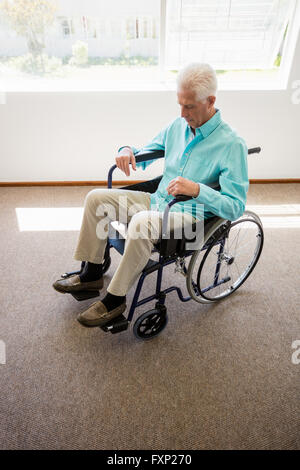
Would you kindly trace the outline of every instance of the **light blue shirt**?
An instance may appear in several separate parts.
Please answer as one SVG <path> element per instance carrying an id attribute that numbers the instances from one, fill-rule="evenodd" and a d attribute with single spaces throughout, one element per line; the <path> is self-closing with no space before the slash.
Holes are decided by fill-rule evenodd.
<path id="1" fill-rule="evenodd" d="M 166 206 L 174 197 L 167 194 L 167 188 L 171 180 L 179 176 L 198 183 L 200 190 L 198 196 L 188 201 L 177 203 L 171 207 L 171 211 L 186 212 L 199 219 L 207 218 L 216 215 L 225 219 L 234 220 L 240 217 L 245 209 L 247 191 L 249 187 L 247 158 L 248 152 L 245 142 L 234 130 L 221 119 L 221 114 L 218 109 L 213 117 L 200 127 L 195 129 L 195 136 L 184 118 L 177 118 L 163 130 L 150 142 L 141 149 L 132 148 L 134 154 L 141 152 L 153 150 L 164 150 L 165 152 L 163 176 L 157 189 L 151 196 L 151 210 L 164 211 Z M 136 164 L 144 169 L 155 160 Z M 213 189 L 219 186 L 219 190 Z"/>

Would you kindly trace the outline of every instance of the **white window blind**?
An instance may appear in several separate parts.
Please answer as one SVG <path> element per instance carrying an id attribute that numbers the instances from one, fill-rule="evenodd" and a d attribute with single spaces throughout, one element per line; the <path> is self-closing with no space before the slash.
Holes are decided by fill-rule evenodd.
<path id="1" fill-rule="evenodd" d="M 166 37 L 166 60 L 165 64 L 167 69 L 177 69 L 188 62 L 197 61 L 210 63 L 215 69 L 267 69 L 273 67 L 277 55 L 281 52 L 284 36 L 291 14 L 294 3 L 294 0 L 173 0 L 167 2 Z"/>

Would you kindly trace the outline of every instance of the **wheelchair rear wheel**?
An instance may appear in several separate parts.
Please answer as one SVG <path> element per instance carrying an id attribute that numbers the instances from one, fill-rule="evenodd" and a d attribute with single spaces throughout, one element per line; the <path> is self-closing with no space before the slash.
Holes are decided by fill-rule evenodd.
<path id="1" fill-rule="evenodd" d="M 134 324 L 133 329 L 134 335 L 139 339 L 146 340 L 151 339 L 156 336 L 159 335 L 166 326 L 168 322 L 168 318 L 167 315 L 166 310 L 163 311 L 159 309 L 153 309 L 143 314 L 138 318 Z"/>
<path id="2" fill-rule="evenodd" d="M 263 243 L 263 229 L 259 217 L 255 214 L 248 211 L 237 221 L 231 223 L 216 239 L 209 244 L 206 251 L 197 251 L 192 256 L 188 270 L 187 285 L 190 294 L 193 299 L 201 303 L 208 303 L 217 301 L 229 296 L 241 286 L 252 272 L 261 254 Z"/>

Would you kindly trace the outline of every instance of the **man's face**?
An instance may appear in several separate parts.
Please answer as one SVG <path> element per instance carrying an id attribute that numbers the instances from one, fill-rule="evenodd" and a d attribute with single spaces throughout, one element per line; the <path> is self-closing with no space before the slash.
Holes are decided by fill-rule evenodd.
<path id="1" fill-rule="evenodd" d="M 177 90 L 178 103 L 181 108 L 181 115 L 187 122 L 190 127 L 195 128 L 199 127 L 209 120 L 213 113 L 215 100 L 215 96 L 209 96 L 206 100 L 202 101 L 197 101 L 196 97 L 194 92 L 184 88 L 182 88 Z"/>

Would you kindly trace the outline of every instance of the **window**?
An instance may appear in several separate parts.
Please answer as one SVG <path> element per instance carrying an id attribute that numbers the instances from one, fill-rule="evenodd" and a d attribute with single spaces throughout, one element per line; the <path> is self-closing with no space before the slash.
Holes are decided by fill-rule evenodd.
<path id="1" fill-rule="evenodd" d="M 139 27 L 139 20 L 137 17 L 135 21 L 136 27 L 136 33 L 135 37 L 138 38 L 139 38 L 140 34 L 139 33 L 140 28 Z"/>
<path id="2" fill-rule="evenodd" d="M 227 74 L 231 81 L 234 76 L 246 78 L 253 77 L 269 80 L 279 72 L 281 60 L 285 44 L 286 34 L 291 24 L 295 2 L 290 0 L 175 0 L 167 3 L 166 26 L 166 56 L 165 68 L 169 70 L 177 70 L 185 63 L 195 61 L 208 62 L 217 70 L 223 80 Z"/>
<path id="3" fill-rule="evenodd" d="M 148 20 L 149 19 L 145 18 L 143 20 L 143 37 L 146 38 L 148 37 Z"/>
<path id="4" fill-rule="evenodd" d="M 69 36 L 70 34 L 70 28 L 67 20 L 63 20 L 61 24 L 62 26 L 62 33 L 64 37 Z"/>
<path id="5" fill-rule="evenodd" d="M 135 38 L 135 22 L 136 20 L 132 18 L 130 18 L 126 20 L 126 25 L 127 39 L 131 39 Z"/>
<path id="6" fill-rule="evenodd" d="M 202 62 L 210 62 L 217 69 L 245 69 L 271 68 L 274 64 L 282 43 L 289 19 L 291 2 L 287 0 L 208 0 L 176 0 L 168 4 L 167 45 L 167 61 L 169 67 L 181 66 L 184 61 L 191 61 L 196 58 Z"/>
<path id="7" fill-rule="evenodd" d="M 285 59 L 287 50 L 291 50 L 290 41 L 296 28 L 294 15 L 297 4 L 296 0 L 151 0 L 109 0 L 86 0 L 82 2 L 72 2 L 68 0 L 44 0 L 45 9 L 38 9 L 35 1 L 0 0 L 0 72 L 5 89 L 21 89 L 30 84 L 36 89 L 49 86 L 50 81 L 63 89 L 71 89 L 70 84 L 75 82 L 79 89 L 118 85 L 122 79 L 122 85 L 136 87 L 137 83 L 169 87 L 173 87 L 177 71 L 184 64 L 191 61 L 208 62 L 218 71 L 220 87 L 235 84 L 264 83 L 269 87 L 287 74 L 290 64 Z M 22 12 L 24 7 L 31 8 L 30 22 Z M 17 17 L 11 8 L 19 9 Z"/>
<path id="8" fill-rule="evenodd" d="M 157 37 L 156 23 L 155 19 L 152 18 L 152 38 L 154 39 L 158 38 Z"/>

